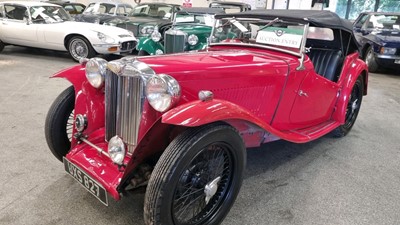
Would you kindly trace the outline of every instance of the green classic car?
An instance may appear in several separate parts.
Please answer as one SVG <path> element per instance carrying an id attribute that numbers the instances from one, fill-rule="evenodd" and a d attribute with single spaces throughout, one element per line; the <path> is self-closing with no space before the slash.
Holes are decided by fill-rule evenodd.
<path id="1" fill-rule="evenodd" d="M 191 7 L 193 8 L 188 8 L 176 14 L 175 20 L 171 23 L 158 26 L 151 34 L 150 36 L 140 38 L 136 48 L 138 52 L 138 55 L 156 55 L 179 52 L 197 50 L 201 50 L 206 47 L 208 38 L 211 34 L 214 23 L 214 14 L 225 14 L 224 10 L 217 8 Z"/>

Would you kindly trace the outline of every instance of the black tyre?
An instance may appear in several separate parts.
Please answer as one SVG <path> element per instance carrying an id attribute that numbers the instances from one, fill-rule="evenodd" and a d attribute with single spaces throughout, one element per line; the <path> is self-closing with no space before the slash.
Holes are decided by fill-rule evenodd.
<path id="1" fill-rule="evenodd" d="M 223 124 L 211 124 L 202 127 L 190 129 L 176 137 L 170 144 L 160 158 L 153 171 L 145 194 L 144 213 L 145 224 L 151 225 L 171 224 L 178 225 L 188 224 L 197 225 L 203 225 L 220 224 L 231 208 L 241 187 L 246 160 L 246 150 L 242 138 L 233 127 Z"/>
<path id="2" fill-rule="evenodd" d="M 45 135 L 47 143 L 51 151 L 56 158 L 61 161 L 64 156 L 69 152 L 71 146 L 72 132 L 74 121 L 74 112 L 75 94 L 73 86 L 70 86 L 59 95 L 55 100 L 51 106 L 48 112 L 45 123 Z"/>
<path id="3" fill-rule="evenodd" d="M 73 60 L 78 62 L 82 58 L 91 58 L 95 56 L 96 54 L 95 50 L 94 50 L 89 41 L 85 38 L 81 36 L 73 36 L 68 42 L 68 49 L 69 53 L 73 59 Z"/>
<path id="4" fill-rule="evenodd" d="M 367 50 L 365 54 L 364 60 L 366 63 L 370 72 L 377 72 L 379 68 L 379 66 L 376 60 L 372 46 L 370 46 Z"/>
<path id="5" fill-rule="evenodd" d="M 5 46 L 5 45 L 0 39 L 0 52 L 2 52 Z"/>
<path id="6" fill-rule="evenodd" d="M 348 134 L 353 126 L 356 120 L 361 106 L 363 95 L 363 79 L 361 75 L 360 75 L 356 81 L 352 89 L 352 90 L 347 107 L 346 112 L 346 114 L 345 123 L 337 128 L 333 131 L 333 135 L 336 137 L 342 137 Z"/>
<path id="7" fill-rule="evenodd" d="M 146 56 L 151 55 L 149 53 L 143 50 L 139 50 L 138 55 L 139 56 Z"/>

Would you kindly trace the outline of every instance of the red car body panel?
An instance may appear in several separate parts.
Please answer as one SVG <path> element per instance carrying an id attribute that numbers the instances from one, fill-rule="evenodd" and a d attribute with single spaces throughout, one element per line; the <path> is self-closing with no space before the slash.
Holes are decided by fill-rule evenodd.
<path id="1" fill-rule="evenodd" d="M 142 57 L 138 59 L 147 64 L 157 73 L 163 73 L 171 75 L 178 81 L 182 91 L 180 101 L 177 106 L 162 114 L 154 111 L 148 103 L 144 104 L 143 118 L 145 118 L 139 131 L 138 144 L 132 155 L 127 155 L 124 161 L 127 166 L 123 169 L 112 163 L 110 159 L 102 155 L 85 143 L 78 143 L 73 139 L 71 150 L 65 158 L 78 166 L 100 183 L 114 199 L 119 200 L 121 180 L 129 179 L 129 175 L 144 158 L 158 150 L 164 144 L 164 140 L 158 141 L 156 136 L 168 132 L 168 124 L 186 127 L 198 126 L 216 121 L 226 121 L 240 130 L 253 129 L 255 131 L 242 135 L 247 147 L 282 138 L 291 142 L 303 143 L 313 140 L 331 131 L 343 123 L 349 94 L 354 83 L 361 71 L 366 70 L 364 64 L 357 63 L 357 53 L 346 57 L 342 75 L 337 83 L 328 80 L 315 73 L 312 62 L 306 57 L 304 70 L 295 70 L 299 64 L 298 57 L 287 54 L 264 49 L 248 48 L 238 51 L 233 47 L 217 47 L 201 53 L 189 53 L 151 57 Z M 84 67 L 80 65 L 63 71 L 53 76 L 67 78 L 74 86 L 76 95 L 75 104 L 75 114 L 87 115 L 88 125 L 83 134 L 87 135 L 90 142 L 107 151 L 104 126 L 105 120 L 104 88 L 95 89 L 86 80 Z M 202 102 L 197 97 L 199 90 L 208 90 L 214 93 L 214 100 Z M 299 93 L 307 93 L 304 97 Z M 272 135 L 269 139 L 266 135 Z"/>

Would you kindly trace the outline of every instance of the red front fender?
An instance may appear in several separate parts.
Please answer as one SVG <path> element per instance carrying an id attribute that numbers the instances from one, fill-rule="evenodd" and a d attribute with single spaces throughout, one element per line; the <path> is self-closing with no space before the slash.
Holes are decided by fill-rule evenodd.
<path id="1" fill-rule="evenodd" d="M 170 124 L 189 127 L 201 126 L 202 125 L 218 121 L 242 120 L 253 124 L 261 128 L 275 136 L 288 141 L 299 143 L 304 143 L 311 139 L 307 136 L 301 135 L 288 131 L 282 132 L 272 127 L 272 126 L 256 116 L 249 111 L 233 103 L 227 101 L 216 99 L 204 102 L 200 100 L 194 101 L 179 106 L 163 114 L 162 119 L 162 123 Z"/>
<path id="2" fill-rule="evenodd" d="M 54 74 L 51 78 L 65 78 L 70 82 L 76 87 L 80 87 L 85 80 L 86 82 L 85 70 L 85 66 L 83 66 L 79 64 L 80 65 L 73 66 L 69 68 L 62 70 Z"/>

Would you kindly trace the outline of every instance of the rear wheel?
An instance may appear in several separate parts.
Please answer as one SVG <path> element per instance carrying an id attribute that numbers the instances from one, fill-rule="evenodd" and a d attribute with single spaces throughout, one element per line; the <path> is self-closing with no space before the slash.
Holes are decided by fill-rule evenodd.
<path id="1" fill-rule="evenodd" d="M 228 213 L 238 193 L 242 182 L 246 156 L 245 147 L 241 137 L 235 129 L 225 124 L 213 124 L 188 130 L 175 138 L 167 148 L 159 160 L 152 173 L 146 192 L 144 210 L 144 216 L 146 224 L 156 225 L 167 224 L 182 225 L 186 224 L 203 225 L 219 224 Z"/>
<path id="2" fill-rule="evenodd" d="M 46 141 L 51 151 L 56 158 L 61 161 L 64 156 L 69 152 L 71 145 L 72 134 L 74 119 L 74 114 L 75 92 L 73 86 L 71 86 L 63 91 L 55 100 L 49 110 L 46 118 L 45 125 L 45 133 Z"/>
<path id="3" fill-rule="evenodd" d="M 68 45 L 68 49 L 69 53 L 73 59 L 73 60 L 78 62 L 82 58 L 91 58 L 95 56 L 95 51 L 87 39 L 83 37 L 79 36 L 74 36 L 69 40 Z"/>
<path id="4" fill-rule="evenodd" d="M 372 46 L 370 46 L 367 50 L 365 55 L 364 60 L 366 63 L 370 72 L 377 72 L 379 68 L 379 66 L 376 60 L 374 52 Z"/>
<path id="5" fill-rule="evenodd" d="M 361 75 L 360 75 L 356 81 L 352 89 L 352 90 L 347 107 L 346 112 L 345 119 L 345 123 L 337 128 L 333 131 L 333 135 L 336 137 L 342 137 L 348 134 L 352 128 L 356 120 L 361 106 L 363 94 L 363 79 Z"/>

